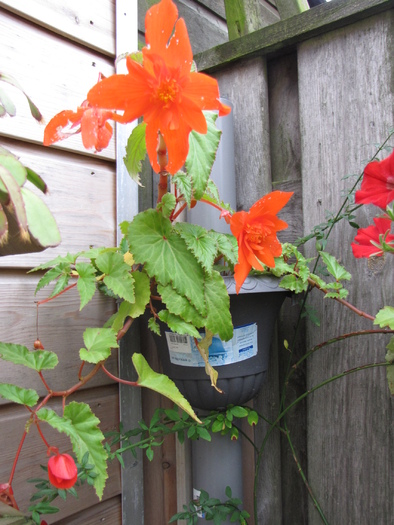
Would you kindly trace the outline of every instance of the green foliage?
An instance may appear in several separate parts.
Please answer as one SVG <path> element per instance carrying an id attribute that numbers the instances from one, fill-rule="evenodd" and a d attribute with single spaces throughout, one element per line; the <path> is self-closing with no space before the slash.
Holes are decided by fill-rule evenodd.
<path id="1" fill-rule="evenodd" d="M 375 324 L 379 325 L 381 328 L 388 327 L 393 330 L 394 330 L 394 307 L 390 306 L 386 306 L 380 310 L 376 315 L 374 323 Z"/>
<path id="2" fill-rule="evenodd" d="M 126 154 L 123 160 L 129 174 L 134 181 L 140 184 L 140 174 L 142 166 L 142 162 L 146 155 L 146 143 L 145 139 L 146 125 L 143 121 L 134 128 L 128 140 L 126 147 Z"/>
<path id="3" fill-rule="evenodd" d="M 119 348 L 117 341 L 117 333 L 111 328 L 87 328 L 84 333 L 83 337 L 86 348 L 80 348 L 80 359 L 90 363 L 97 364 L 98 362 L 106 360 L 111 354 L 111 348 Z"/>
<path id="4" fill-rule="evenodd" d="M 56 354 L 50 351 L 42 350 L 29 351 L 25 346 L 11 343 L 6 343 L 0 342 L 0 358 L 6 361 L 12 362 L 12 363 L 25 366 L 39 372 L 46 369 L 53 369 L 58 363 L 58 358 Z"/>
<path id="5" fill-rule="evenodd" d="M 31 407 L 35 406 L 38 401 L 39 397 L 35 390 L 22 388 L 12 384 L 0 383 L 0 396 L 10 401 L 27 406 Z"/>
<path id="6" fill-rule="evenodd" d="M 166 375 L 157 373 L 151 369 L 146 360 L 141 354 L 133 353 L 132 360 L 135 368 L 138 374 L 138 385 L 142 387 L 146 387 L 163 395 L 171 400 L 194 419 L 199 422 L 199 420 L 189 403 L 181 394 L 173 381 L 169 379 Z"/>
<path id="7" fill-rule="evenodd" d="M 74 452 L 79 462 L 82 462 L 86 453 L 89 453 L 89 461 L 93 466 L 96 473 L 93 484 L 98 497 L 102 498 L 104 488 L 107 477 L 107 454 L 102 443 L 104 437 L 98 426 L 100 422 L 97 417 L 93 414 L 89 406 L 84 403 L 72 402 L 65 407 L 63 416 L 58 416 L 53 410 L 45 408 L 40 409 L 37 413 L 38 420 L 44 421 L 57 430 L 66 434 L 70 438 Z"/>

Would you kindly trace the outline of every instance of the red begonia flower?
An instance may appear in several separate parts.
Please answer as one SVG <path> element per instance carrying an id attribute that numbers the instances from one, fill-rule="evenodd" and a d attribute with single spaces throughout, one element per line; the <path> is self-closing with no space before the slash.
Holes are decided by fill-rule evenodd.
<path id="1" fill-rule="evenodd" d="M 282 253 L 282 246 L 277 237 L 277 231 L 283 230 L 288 226 L 287 223 L 279 219 L 276 215 L 288 201 L 293 193 L 289 192 L 274 191 L 262 198 L 253 205 L 248 212 L 243 211 L 237 212 L 230 218 L 230 227 L 232 232 L 237 239 L 238 245 L 238 262 L 235 266 L 235 270 L 236 292 L 238 293 L 248 274 L 251 269 L 264 270 L 264 265 L 271 267 L 275 267 L 274 257 L 279 257 Z"/>
<path id="2" fill-rule="evenodd" d="M 358 204 L 374 204 L 383 209 L 392 201 L 394 200 L 394 150 L 388 157 L 381 161 L 375 161 L 371 162 L 365 167 L 364 174 L 360 190 L 357 191 L 355 195 L 355 202 Z"/>
<path id="3" fill-rule="evenodd" d="M 220 115 L 229 114 L 230 108 L 219 101 L 218 81 L 204 74 L 191 71 L 193 55 L 184 19 L 178 17 L 177 6 L 170 0 L 162 0 L 147 11 L 145 20 L 146 30 L 145 35 L 147 46 L 142 49 L 143 61 L 142 65 L 128 57 L 126 58 L 128 74 L 117 74 L 102 80 L 92 88 L 88 94 L 88 101 L 92 106 L 123 111 L 123 115 L 118 115 L 116 120 L 123 123 L 130 122 L 142 116 L 146 125 L 146 143 L 148 155 L 152 166 L 158 173 L 160 169 L 157 159 L 158 132 L 163 136 L 168 151 L 168 163 L 165 170 L 174 175 L 185 162 L 189 148 L 189 134 L 193 130 L 203 134 L 207 132 L 207 124 L 202 110 L 218 110 Z"/>
<path id="4" fill-rule="evenodd" d="M 359 229 L 353 243 L 351 245 L 354 257 L 359 258 L 374 256 L 379 256 L 383 255 L 383 249 L 381 245 L 383 238 L 386 243 L 392 243 L 394 240 L 394 235 L 389 233 L 391 228 L 391 220 L 388 218 L 373 218 L 375 225 L 371 225 L 366 228 Z"/>
<path id="5" fill-rule="evenodd" d="M 48 463 L 48 475 L 50 483 L 58 489 L 68 489 L 73 487 L 77 480 L 78 473 L 76 465 L 73 458 L 67 454 L 57 454 L 49 458 Z"/>
<path id="6" fill-rule="evenodd" d="M 91 107 L 85 102 L 75 112 L 71 110 L 64 110 L 53 117 L 45 128 L 43 144 L 48 146 L 60 140 L 65 139 L 74 134 L 81 132 L 82 140 L 83 144 L 86 149 L 93 149 L 98 152 L 107 147 L 112 136 L 113 131 L 112 126 L 106 121 L 114 116 L 111 111 Z"/>

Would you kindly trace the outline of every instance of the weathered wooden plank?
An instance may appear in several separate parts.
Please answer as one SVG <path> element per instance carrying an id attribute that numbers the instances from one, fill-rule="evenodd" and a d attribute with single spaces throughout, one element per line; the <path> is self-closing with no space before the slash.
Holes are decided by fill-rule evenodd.
<path id="1" fill-rule="evenodd" d="M 14 492 L 19 506 L 22 510 L 27 510 L 34 485 L 27 483 L 27 478 L 45 478 L 45 474 L 39 466 L 47 464 L 47 450 L 36 429 L 32 426 L 23 446 L 22 453 L 14 479 Z M 8 406 L 0 410 L 2 442 L 2 460 L 0 464 L 0 479 L 8 479 L 9 471 L 27 420 L 28 414 L 23 407 Z M 118 428 L 118 387 L 114 385 L 106 388 L 88 390 L 74 395 L 72 400 L 88 403 L 101 422 L 101 428 L 104 433 Z M 78 490 L 79 496 L 78 500 L 69 496 L 65 503 L 60 498 L 56 500 L 56 505 L 61 509 L 56 518 L 61 519 L 94 505 L 99 502 L 93 488 L 86 484 Z M 109 464 L 109 475 L 103 497 L 104 500 L 112 498 L 120 493 L 120 466 L 118 462 L 114 461 Z M 69 438 L 64 434 L 60 434 L 44 423 L 40 427 L 48 442 L 58 447 L 60 451 L 70 453 L 72 449 Z M 60 414 L 62 401 L 59 399 L 48 406 Z"/>
<path id="2" fill-rule="evenodd" d="M 330 2 L 304 12 L 298 15 L 263 28 L 253 33 L 240 38 L 234 41 L 222 44 L 198 55 L 195 58 L 199 70 L 211 71 L 226 67 L 234 62 L 259 55 L 267 55 L 280 52 L 286 52 L 294 45 L 337 28 L 343 27 L 359 20 L 367 18 L 377 13 L 386 11 L 394 7 L 394 0 L 349 0 L 345 2 Z"/>
<path id="3" fill-rule="evenodd" d="M 334 212 L 339 208 L 342 190 L 351 186 L 352 179 L 343 180 L 344 176 L 354 173 L 359 174 L 375 150 L 375 144 L 383 140 L 393 123 L 393 79 L 392 38 L 394 23 L 393 10 L 301 44 L 298 53 L 300 100 L 304 217 L 306 233 L 325 219 L 325 209 Z M 393 487 L 393 404 L 389 394 L 384 369 L 375 369 L 351 375 L 325 387 L 308 398 L 308 465 L 309 479 L 329 523 L 390 523 L 394 514 L 392 493 Z M 364 260 L 354 260 L 350 246 L 356 232 L 348 225 L 342 224 L 334 229 L 327 248 L 336 255 L 354 277 L 348 287 L 350 292 L 348 300 L 362 310 L 374 315 L 382 306 L 393 302 L 393 273 L 390 259 L 383 260 L 375 267 Z M 308 365 L 308 388 L 318 385 L 321 381 L 345 370 L 373 362 L 383 362 L 388 337 L 369 336 L 334 344 L 314 354 Z M 314 296 L 311 304 L 319 311 L 321 327 L 308 325 L 307 349 L 336 335 L 363 328 L 372 328 L 372 322 L 359 319 L 335 303 Z M 363 228 L 370 223 L 377 210 L 369 206 L 358 211 L 357 221 Z M 321 523 L 315 509 L 310 505 L 309 524 Z M 307 249 L 307 255 L 311 255 L 313 249 Z"/>
<path id="4" fill-rule="evenodd" d="M 219 83 L 221 96 L 229 99 L 233 104 L 234 128 L 234 141 L 235 171 L 237 175 L 237 207 L 246 210 L 260 197 L 271 190 L 270 157 L 269 147 L 268 94 L 266 65 L 264 59 L 258 58 L 238 65 L 236 70 L 232 69 L 222 70 L 215 75 Z M 245 86 L 253 86 L 253 90 L 245 91 Z"/>
<path id="5" fill-rule="evenodd" d="M 309 5 L 307 0 L 276 0 L 276 6 L 278 10 L 281 20 L 286 19 L 301 13 L 309 9 Z"/>
<path id="6" fill-rule="evenodd" d="M 264 4 L 258 0 L 225 0 L 226 14 L 227 23 L 229 35 L 229 40 L 232 40 L 253 32 L 261 28 L 276 22 L 280 20 L 277 11 L 264 2 Z"/>
<path id="7" fill-rule="evenodd" d="M 101 0 L 95 3 L 94 10 L 89 2 L 82 2 L 78 0 L 68 0 L 66 5 L 62 0 L 1 0 L 0 6 L 17 14 L 53 32 L 111 57 L 115 56 L 115 0 Z"/>
<path id="8" fill-rule="evenodd" d="M 42 252 L 37 253 L 0 257 L 0 267 L 20 267 L 31 268 L 58 255 L 86 250 L 90 247 L 115 246 L 115 168 L 114 163 L 64 152 L 50 148 L 33 146 L 3 138 L 0 143 L 20 158 L 21 162 L 40 174 L 48 185 L 49 191 L 47 195 L 37 192 L 49 208 L 54 216 L 59 228 L 61 236 L 61 244 L 55 248 L 50 248 Z"/>
<path id="9" fill-rule="evenodd" d="M 32 25 L 27 21 L 0 8 L 0 44 L 2 51 L 1 70 L 17 79 L 38 107 L 47 122 L 56 114 L 64 109 L 75 109 L 85 100 L 88 90 L 97 82 L 100 71 L 107 76 L 114 72 L 112 61 L 54 34 Z M 30 142 L 42 144 L 44 127 L 40 125 L 31 117 L 26 100 L 20 92 L 11 86 L 3 86 L 17 105 L 17 115 L 14 119 L 8 117 L 0 119 L 0 135 L 17 138 Z M 90 155 L 83 147 L 80 134 L 56 145 L 61 149 L 78 151 Z M 114 145 L 112 140 L 111 145 L 98 155 L 104 158 L 114 159 Z"/>
<path id="10" fill-rule="evenodd" d="M 0 307 L 1 341 L 25 345 L 31 350 L 38 334 L 46 349 L 56 352 L 59 358 L 59 365 L 53 370 L 43 372 L 48 384 L 62 390 L 71 387 L 78 382 L 78 371 L 80 364 L 78 356 L 79 349 L 84 346 L 82 336 L 86 327 L 102 326 L 114 311 L 115 306 L 113 301 L 97 293 L 91 302 L 79 313 L 79 298 L 75 288 L 53 300 L 39 307 L 38 328 L 36 324 L 37 314 L 36 300 L 44 299 L 50 295 L 50 288 L 44 288 L 35 297 L 34 292 L 39 277 L 34 274 L 25 275 L 24 272 L 1 270 L 0 275 Z M 24 387 L 35 388 L 42 397 L 46 393 L 38 374 L 32 370 L 1 360 L 0 373 L 1 381 L 14 383 Z M 99 373 L 88 383 L 89 387 L 113 383 L 105 374 Z M 108 363 L 108 367 L 113 373 L 117 374 L 117 357 L 115 353 Z M 91 368 L 90 364 L 84 370 L 84 375 Z M 0 403 L 6 401 L 0 398 Z"/>
<path id="11" fill-rule="evenodd" d="M 111 525 L 122 525 L 121 502 L 121 496 L 117 496 L 99 503 L 94 504 L 94 506 L 75 515 L 73 515 L 59 521 L 53 522 L 57 525 L 79 525 L 83 522 L 83 525 L 95 525 L 98 523 L 108 523 Z M 57 518 L 53 515 L 53 519 Z"/>

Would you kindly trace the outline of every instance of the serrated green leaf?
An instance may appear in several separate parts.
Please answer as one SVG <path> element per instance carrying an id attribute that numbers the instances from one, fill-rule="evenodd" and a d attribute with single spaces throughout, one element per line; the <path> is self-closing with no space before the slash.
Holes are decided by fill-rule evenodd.
<path id="1" fill-rule="evenodd" d="M 296 293 L 300 293 L 307 290 L 308 286 L 308 282 L 305 282 L 294 275 L 285 275 L 281 281 L 280 282 L 280 287 L 286 289 L 290 290 Z"/>
<path id="2" fill-rule="evenodd" d="M 77 287 L 80 297 L 80 311 L 92 299 L 95 293 L 96 289 L 96 277 L 95 268 L 89 263 L 85 262 L 81 262 L 76 264 L 76 270 L 79 275 L 77 283 Z"/>
<path id="3" fill-rule="evenodd" d="M 192 182 L 190 176 L 182 171 L 178 171 L 172 178 L 172 182 L 176 185 L 179 195 L 183 195 L 184 198 L 189 208 L 191 206 L 192 190 Z"/>
<path id="4" fill-rule="evenodd" d="M 122 328 L 127 317 L 130 317 L 134 319 L 140 316 L 145 312 L 146 306 L 150 299 L 150 281 L 147 275 L 142 272 L 132 272 L 135 283 L 135 303 L 130 303 L 124 300 L 120 305 L 118 311 L 111 319 L 110 325 L 115 332 L 117 332 Z"/>
<path id="5" fill-rule="evenodd" d="M 174 194 L 170 193 L 166 193 L 158 204 L 157 209 L 160 209 L 164 217 L 169 218 L 176 205 L 176 198 Z"/>
<path id="6" fill-rule="evenodd" d="M 172 230 L 171 222 L 156 210 L 150 209 L 137 215 L 129 225 L 128 236 L 129 243 L 136 262 L 144 264 L 144 268 L 150 277 L 155 277 L 156 281 L 164 286 L 170 283 L 179 294 L 187 297 L 201 315 L 205 315 L 206 310 L 203 285 L 204 281 L 204 272 L 201 266 L 187 247 L 186 243 L 177 233 Z"/>
<path id="7" fill-rule="evenodd" d="M 117 333 L 111 328 L 88 328 L 84 331 L 83 337 L 86 348 L 80 348 L 80 360 L 95 364 L 106 359 L 110 356 L 112 348 L 119 348 L 117 341 Z"/>
<path id="8" fill-rule="evenodd" d="M 221 135 L 221 131 L 217 129 L 215 122 L 217 118 L 217 114 L 213 112 L 204 112 L 207 121 L 208 129 L 207 134 L 202 134 L 192 131 L 189 136 L 189 152 L 186 161 L 186 171 L 191 175 L 193 184 L 194 196 L 198 201 L 202 197 L 206 189 L 209 178 L 215 158 Z"/>
<path id="9" fill-rule="evenodd" d="M 171 313 L 181 317 L 185 321 L 192 324 L 196 327 L 203 327 L 205 323 L 205 318 L 199 314 L 199 313 L 186 297 L 179 295 L 170 285 L 164 286 L 158 285 L 158 292 L 167 308 Z"/>
<path id="10" fill-rule="evenodd" d="M 36 391 L 32 389 L 28 389 L 22 388 L 12 384 L 0 383 L 0 396 L 8 400 L 13 402 L 31 407 L 37 404 L 39 397 Z"/>
<path id="11" fill-rule="evenodd" d="M 53 352 L 42 350 L 29 351 L 27 347 L 17 344 L 0 342 L 0 358 L 6 361 L 25 366 L 39 372 L 42 370 L 47 370 L 55 368 L 58 363 L 58 356 Z"/>
<path id="12" fill-rule="evenodd" d="M 117 252 L 103 252 L 96 258 L 96 264 L 99 269 L 105 276 L 103 280 L 105 284 L 114 294 L 131 303 L 135 302 L 134 285 L 134 279 L 130 272 L 130 266 L 126 263 L 124 261 L 123 255 Z"/>
<path id="13" fill-rule="evenodd" d="M 330 254 L 326 252 L 320 251 L 320 254 L 327 267 L 327 269 L 332 276 L 338 281 L 343 280 L 351 280 L 351 274 L 337 261 L 335 257 Z"/>
<path id="14" fill-rule="evenodd" d="M 211 235 L 206 229 L 198 225 L 186 223 L 179 223 L 175 226 L 177 231 L 185 242 L 188 247 L 208 273 L 211 273 L 214 262 L 217 252 L 217 240 L 215 235 Z"/>
<path id="15" fill-rule="evenodd" d="M 391 329 L 394 329 L 394 307 L 390 306 L 386 306 L 378 312 L 375 318 L 374 324 L 380 326 L 381 328 L 388 327 Z"/>
<path id="16" fill-rule="evenodd" d="M 237 239 L 233 235 L 214 232 L 209 232 L 215 236 L 218 248 L 218 254 L 222 255 L 232 264 L 236 265 L 238 258 L 238 246 Z"/>
<path id="17" fill-rule="evenodd" d="M 54 267 L 63 263 L 65 266 L 69 266 L 75 263 L 76 259 L 80 256 L 80 254 L 85 252 L 79 252 L 76 254 L 72 254 L 68 253 L 64 256 L 60 256 L 60 255 L 53 259 L 43 263 L 36 267 L 28 271 L 29 274 L 36 271 L 45 270 Z"/>
<path id="18" fill-rule="evenodd" d="M 148 321 L 148 328 L 154 333 L 160 336 L 161 334 L 159 325 L 154 317 L 150 317 Z"/>
<path id="19" fill-rule="evenodd" d="M 53 281 L 57 279 L 62 275 L 70 276 L 70 268 L 69 264 L 65 263 L 61 263 L 47 271 L 44 275 L 38 282 L 36 287 L 35 294 L 40 290 L 51 283 Z M 37 270 L 35 268 L 33 271 Z"/>
<path id="20" fill-rule="evenodd" d="M 166 375 L 157 373 L 151 369 L 146 360 L 141 354 L 133 353 L 132 360 L 135 368 L 138 374 L 138 382 L 139 386 L 148 388 L 157 392 L 172 400 L 176 404 L 196 421 L 201 424 L 201 422 L 187 400 L 181 394 L 173 381 L 169 379 Z"/>
<path id="21" fill-rule="evenodd" d="M 126 155 L 123 159 L 128 172 L 131 177 L 137 184 L 141 185 L 139 173 L 141 172 L 142 166 L 142 162 L 146 155 L 146 143 L 145 139 L 146 123 L 142 122 L 134 128 L 128 140 L 126 147 Z"/>
<path id="22" fill-rule="evenodd" d="M 60 432 L 64 433 L 70 438 L 74 452 L 79 463 L 81 463 L 86 452 L 89 452 L 89 463 L 93 464 L 96 475 L 93 482 L 98 497 L 101 500 L 107 476 L 107 454 L 102 443 L 104 436 L 98 426 L 100 422 L 98 418 L 93 414 L 89 406 L 84 403 L 72 402 L 65 407 L 63 417 L 58 416 L 53 410 L 45 408 L 40 409 L 37 413 L 37 417 L 42 421 L 46 422 L 51 426 Z"/>
<path id="23" fill-rule="evenodd" d="M 214 271 L 212 274 L 206 277 L 205 286 L 205 294 L 207 306 L 207 314 L 205 327 L 214 334 L 218 334 L 223 341 L 229 341 L 233 336 L 233 326 L 230 311 L 230 301 L 227 289 L 223 279 L 218 272 Z"/>
<path id="24" fill-rule="evenodd" d="M 201 336 L 197 330 L 192 324 L 185 321 L 178 316 L 171 313 L 167 310 L 161 310 L 158 315 L 161 321 L 167 324 L 170 330 L 181 335 L 189 335 L 196 338 L 200 338 Z"/>

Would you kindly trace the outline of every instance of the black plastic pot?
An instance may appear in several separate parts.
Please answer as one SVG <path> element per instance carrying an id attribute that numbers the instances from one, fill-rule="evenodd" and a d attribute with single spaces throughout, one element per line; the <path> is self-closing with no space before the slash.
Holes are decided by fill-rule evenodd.
<path id="1" fill-rule="evenodd" d="M 257 335 L 250 335 L 248 341 L 257 340 L 257 348 L 252 348 L 253 344 L 246 343 L 247 349 L 243 348 L 239 353 L 240 360 L 231 364 L 217 365 L 217 359 L 213 358 L 212 366 L 218 371 L 218 379 L 217 386 L 223 391 L 222 395 L 213 388 L 203 366 L 185 366 L 171 362 L 166 333 L 173 338 L 167 327 L 162 326 L 162 337 L 154 336 L 159 351 L 164 373 L 174 381 L 179 389 L 195 409 L 211 410 L 223 408 L 230 404 L 240 405 L 253 398 L 259 391 L 266 377 L 269 361 L 269 351 L 275 322 L 281 306 L 288 292 L 278 287 L 279 280 L 270 276 L 260 276 L 256 277 L 248 277 L 238 295 L 236 295 L 234 279 L 230 277 L 224 277 L 230 296 L 230 309 L 232 316 L 234 328 L 250 331 L 257 330 Z"/>

